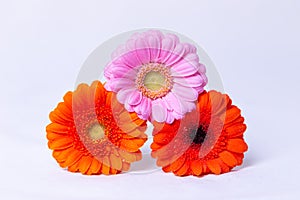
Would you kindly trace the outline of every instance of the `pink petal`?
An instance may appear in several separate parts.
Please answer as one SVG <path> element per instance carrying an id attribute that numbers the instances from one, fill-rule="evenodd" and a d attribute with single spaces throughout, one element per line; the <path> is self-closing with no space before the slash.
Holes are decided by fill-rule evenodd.
<path id="1" fill-rule="evenodd" d="M 174 77 L 173 81 L 175 82 L 173 83 L 177 83 L 183 86 L 190 87 L 198 87 L 203 85 L 204 81 L 201 76 L 201 75 L 198 74 L 194 74 L 194 75 L 187 77 Z"/>
<path id="2" fill-rule="evenodd" d="M 128 52 L 120 57 L 120 58 L 123 62 L 123 63 L 132 68 L 140 67 L 138 66 L 142 65 L 142 63 L 137 55 L 137 53 L 135 50 L 133 51 Z"/>
<path id="3" fill-rule="evenodd" d="M 152 114 L 153 120 L 154 120 L 158 122 L 164 122 L 166 120 L 167 114 L 167 110 L 162 104 L 161 99 L 157 99 L 152 102 Z"/>
<path id="4" fill-rule="evenodd" d="M 134 90 L 136 91 L 132 92 L 128 99 L 128 102 L 129 104 L 135 106 L 133 105 L 137 105 L 141 102 L 142 98 L 142 95 L 140 91 Z"/>
<path id="5" fill-rule="evenodd" d="M 180 77 L 189 76 L 195 74 L 198 70 L 198 69 L 192 66 L 187 63 L 182 63 L 184 64 L 175 64 L 175 65 L 171 67 L 171 75 L 175 77 Z"/>
<path id="6" fill-rule="evenodd" d="M 162 48 L 160 54 L 160 60 L 159 58 L 158 62 L 165 63 L 166 59 L 167 61 L 169 57 L 170 57 L 172 52 L 175 47 L 175 43 L 172 39 L 168 38 L 164 38 L 162 41 Z"/>
<path id="7" fill-rule="evenodd" d="M 151 60 L 149 47 L 144 39 L 138 38 L 135 42 L 136 50 L 136 54 L 138 58 L 142 64 L 146 64 L 150 62 Z"/>
<path id="8" fill-rule="evenodd" d="M 134 112 L 134 107 L 129 104 L 127 103 L 129 102 L 125 102 L 124 106 L 126 110 L 130 112 Z"/>
<path id="9" fill-rule="evenodd" d="M 177 94 L 175 95 L 187 101 L 193 101 L 197 100 L 198 96 L 198 92 L 194 89 L 189 87 L 185 87 L 175 83 L 173 86 L 172 91 L 171 89 L 172 93 Z"/>
<path id="10" fill-rule="evenodd" d="M 124 88 L 133 88 L 135 86 L 135 82 L 134 84 L 133 80 L 125 78 L 114 78 L 109 81 L 110 87 L 114 92 L 118 92 L 120 90 Z"/>
<path id="11" fill-rule="evenodd" d="M 171 54 L 171 56 L 166 60 L 164 62 L 167 66 L 171 66 L 178 62 L 178 61 L 182 59 L 185 53 L 185 50 L 183 45 L 179 43 L 180 44 L 177 44 L 175 48 Z"/>
<path id="12" fill-rule="evenodd" d="M 173 111 L 173 110 L 177 112 L 177 113 L 184 114 L 183 110 L 185 110 L 182 107 L 180 102 L 177 96 L 176 96 L 171 92 L 169 92 L 166 96 L 162 98 L 166 103 L 165 104 L 170 106 L 166 107 L 169 109 L 167 110 Z M 171 106 L 171 110 L 170 108 Z"/>
<path id="13" fill-rule="evenodd" d="M 200 63 L 200 65 L 198 69 L 199 72 L 204 74 L 205 72 L 206 74 L 206 69 L 205 65 L 204 65 Z"/>
<path id="14" fill-rule="evenodd" d="M 136 89 L 131 87 L 129 88 L 125 88 L 120 90 L 117 94 L 117 99 L 120 103 L 125 104 L 123 103 L 127 102 L 127 100 L 130 94 L 131 95 L 135 90 L 136 92 Z"/>
<path id="15" fill-rule="evenodd" d="M 180 103 L 181 101 L 181 106 L 185 109 L 184 111 L 186 112 L 184 113 L 189 112 L 193 111 L 196 107 L 196 106 L 195 102 L 186 101 L 186 100 L 180 97 L 179 96 Z"/>
<path id="16" fill-rule="evenodd" d="M 126 52 L 126 49 L 124 44 L 121 45 L 112 53 L 111 58 L 114 59 L 120 56 Z"/>
<path id="17" fill-rule="evenodd" d="M 160 44 L 159 38 L 158 38 L 154 36 L 151 35 L 147 37 L 147 40 L 150 52 L 150 61 L 155 62 L 156 62 L 159 56 L 161 47 Z"/>
<path id="18" fill-rule="evenodd" d="M 193 45 L 188 43 L 183 43 L 184 46 L 187 54 L 190 53 L 196 53 L 197 52 L 197 48 Z"/>
<path id="19" fill-rule="evenodd" d="M 172 113 L 173 112 L 168 111 L 167 114 L 166 123 L 171 124 L 173 123 L 175 119 Z"/>
<path id="20" fill-rule="evenodd" d="M 151 113 L 151 100 L 149 98 L 145 97 L 143 97 L 141 101 L 140 105 L 137 106 L 135 110 L 136 112 L 142 116 L 143 116 L 143 119 L 148 119 Z"/>
<path id="21" fill-rule="evenodd" d="M 133 69 L 128 67 L 125 65 L 121 66 L 123 65 L 114 65 L 116 66 L 111 66 L 111 76 L 115 78 L 127 78 L 133 80 L 136 78 L 136 74 L 137 74 L 136 70 Z"/>

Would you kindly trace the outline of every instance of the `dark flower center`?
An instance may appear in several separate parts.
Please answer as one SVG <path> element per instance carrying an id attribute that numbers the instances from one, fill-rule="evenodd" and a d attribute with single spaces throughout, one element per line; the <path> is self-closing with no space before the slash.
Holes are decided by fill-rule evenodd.
<path id="1" fill-rule="evenodd" d="M 197 144 L 202 144 L 204 141 L 206 137 L 207 133 L 201 125 L 200 127 L 192 129 L 190 135 L 190 137 L 192 141 L 192 143 Z"/>

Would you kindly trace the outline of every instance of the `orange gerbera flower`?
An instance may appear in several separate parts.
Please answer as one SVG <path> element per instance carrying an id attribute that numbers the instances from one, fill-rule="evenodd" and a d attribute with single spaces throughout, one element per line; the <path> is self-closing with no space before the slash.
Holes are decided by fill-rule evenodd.
<path id="1" fill-rule="evenodd" d="M 228 96 L 215 91 L 205 92 L 199 95 L 196 110 L 186 115 L 182 120 L 178 120 L 171 124 L 166 124 L 154 123 L 154 128 L 153 133 L 154 137 L 154 141 L 151 146 L 152 150 L 152 156 L 157 159 L 157 165 L 162 166 L 165 172 L 172 172 L 179 176 L 193 175 L 198 176 L 211 173 L 218 174 L 229 172 L 234 167 L 242 164 L 244 153 L 248 148 L 243 138 L 243 134 L 246 128 L 240 109 L 233 105 L 231 100 Z"/>
<path id="2" fill-rule="evenodd" d="M 53 150 L 53 156 L 62 168 L 66 168 L 72 172 L 80 172 L 83 174 L 116 174 L 129 169 L 130 163 L 141 159 L 141 153 L 139 149 L 147 139 L 147 137 L 144 132 L 146 129 L 146 121 L 139 119 L 135 113 L 128 113 L 121 104 L 118 103 L 114 93 L 106 91 L 100 81 L 94 81 L 90 87 L 86 84 L 80 84 L 74 92 L 67 92 L 64 97 L 64 102 L 59 103 L 57 107 L 50 114 L 51 123 L 46 127 L 49 148 Z"/>

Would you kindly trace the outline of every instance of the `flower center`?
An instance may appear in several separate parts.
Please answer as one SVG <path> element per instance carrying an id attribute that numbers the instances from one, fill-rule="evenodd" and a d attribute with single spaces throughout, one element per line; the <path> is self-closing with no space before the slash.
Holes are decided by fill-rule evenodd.
<path id="1" fill-rule="evenodd" d="M 105 136 L 105 128 L 104 126 L 97 123 L 92 126 L 91 127 L 88 132 L 91 139 L 96 141 L 97 140 L 103 139 Z"/>
<path id="2" fill-rule="evenodd" d="M 191 130 L 190 134 L 190 138 L 192 141 L 192 143 L 197 144 L 202 144 L 204 141 L 207 135 L 207 133 L 201 125 L 200 127 L 192 129 Z"/>
<path id="3" fill-rule="evenodd" d="M 162 64 L 156 63 L 149 63 L 142 66 L 137 75 L 136 81 L 136 85 L 139 90 L 143 93 L 143 95 L 149 97 L 147 98 L 156 99 L 165 96 L 172 88 L 173 82 L 171 77 L 170 70 L 169 68 Z"/>

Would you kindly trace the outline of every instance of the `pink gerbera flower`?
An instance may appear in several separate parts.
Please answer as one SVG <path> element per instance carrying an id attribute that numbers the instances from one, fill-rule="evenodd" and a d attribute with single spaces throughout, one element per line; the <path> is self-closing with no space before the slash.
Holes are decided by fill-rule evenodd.
<path id="1" fill-rule="evenodd" d="M 185 113 L 192 111 L 195 107 L 195 102 L 198 98 L 198 94 L 203 92 L 204 87 L 207 83 L 206 70 L 204 65 L 199 62 L 199 58 L 196 52 L 196 47 L 188 43 L 181 43 L 176 35 L 172 34 L 164 34 L 159 31 L 150 30 L 132 35 L 125 45 L 120 46 L 112 55 L 112 61 L 106 66 L 104 75 L 107 79 L 105 86 L 106 89 L 117 93 L 117 98 L 125 107 L 129 112 L 136 112 L 140 118 L 147 120 L 154 120 L 158 122 L 164 122 L 171 123 L 176 119 L 181 119 Z"/>

